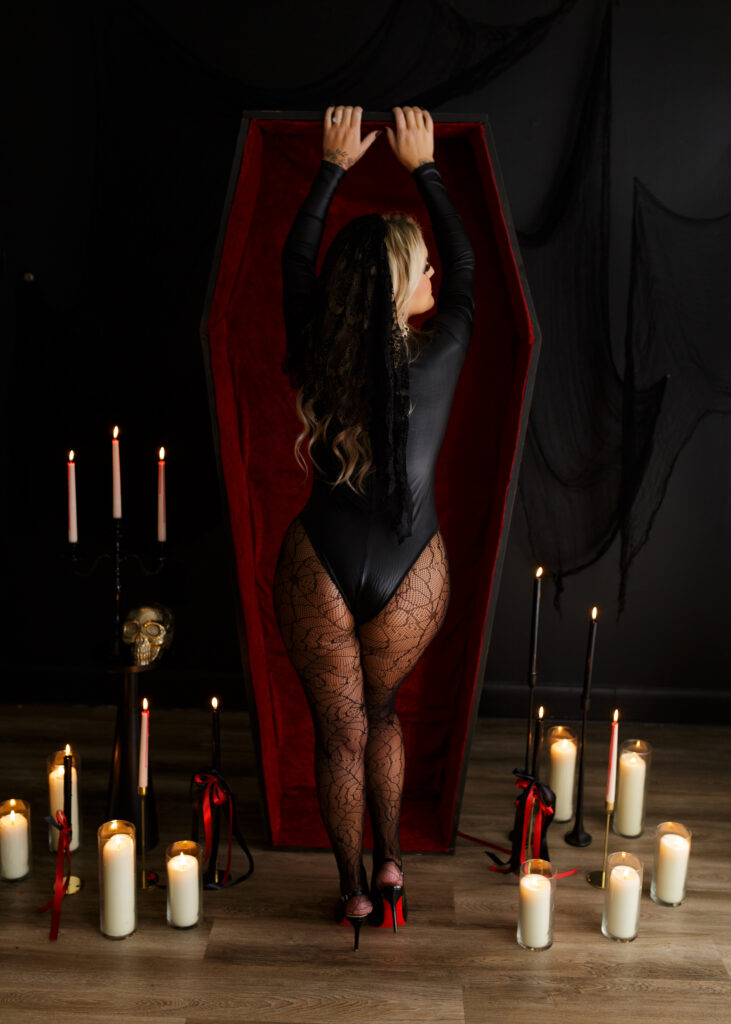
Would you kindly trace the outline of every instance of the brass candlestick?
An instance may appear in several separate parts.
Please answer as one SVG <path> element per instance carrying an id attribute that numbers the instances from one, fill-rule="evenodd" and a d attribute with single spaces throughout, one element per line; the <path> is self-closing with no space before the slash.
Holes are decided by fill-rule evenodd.
<path id="1" fill-rule="evenodd" d="M 588 883 L 596 887 L 605 888 L 606 880 L 606 871 L 608 852 L 608 844 L 611 814 L 614 810 L 614 801 L 605 801 L 605 808 L 606 817 L 605 832 L 604 851 L 602 869 L 589 872 L 586 877 Z"/>

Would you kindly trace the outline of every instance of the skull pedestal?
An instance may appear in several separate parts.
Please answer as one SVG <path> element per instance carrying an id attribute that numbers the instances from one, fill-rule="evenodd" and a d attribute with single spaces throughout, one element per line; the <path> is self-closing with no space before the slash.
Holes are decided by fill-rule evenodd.
<path id="1" fill-rule="evenodd" d="M 117 711 L 114 745 L 107 800 L 107 819 L 116 818 L 133 822 L 141 836 L 140 803 L 138 792 L 138 770 L 140 727 L 140 702 L 138 681 L 139 675 L 158 666 L 163 652 L 170 646 L 173 634 L 173 616 L 169 609 L 158 604 L 134 609 L 127 615 L 122 630 L 122 640 L 130 649 L 133 664 L 126 666 L 115 666 L 112 671 L 123 676 L 122 692 Z M 145 802 L 145 846 L 147 850 L 153 849 L 158 843 L 157 817 L 152 778 L 150 774 Z"/>

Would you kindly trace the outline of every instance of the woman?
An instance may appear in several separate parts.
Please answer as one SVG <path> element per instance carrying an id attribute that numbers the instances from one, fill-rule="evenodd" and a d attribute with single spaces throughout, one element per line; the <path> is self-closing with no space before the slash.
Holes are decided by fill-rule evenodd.
<path id="1" fill-rule="evenodd" d="M 394 108 L 395 129 L 385 128 L 395 158 L 411 173 L 429 212 L 443 270 L 438 313 L 419 331 L 411 330 L 408 319 L 433 308 L 432 269 L 419 227 L 409 216 L 373 214 L 355 218 L 332 240 L 318 280 L 315 267 L 328 207 L 340 180 L 374 143 L 379 131 L 361 139 L 361 107 L 338 106 L 327 108 L 323 129 L 323 162 L 286 240 L 282 258 L 288 355 L 285 367 L 298 391 L 297 408 L 314 468 L 312 496 L 285 533 L 275 576 L 274 599 L 280 632 L 308 699 L 316 734 L 315 769 L 320 809 L 336 857 L 342 895 L 335 915 L 354 924 L 356 950 L 360 925 L 369 915 L 374 923 L 403 923 L 405 906 L 399 828 L 404 769 L 403 737 L 394 702 L 398 689 L 442 624 L 449 599 L 448 563 L 434 505 L 434 471 L 455 387 L 472 329 L 474 256 L 460 219 L 448 197 L 433 160 L 433 122 L 428 112 L 416 107 Z M 362 859 L 363 824 L 367 805 L 374 836 L 373 871 L 369 887 Z"/>

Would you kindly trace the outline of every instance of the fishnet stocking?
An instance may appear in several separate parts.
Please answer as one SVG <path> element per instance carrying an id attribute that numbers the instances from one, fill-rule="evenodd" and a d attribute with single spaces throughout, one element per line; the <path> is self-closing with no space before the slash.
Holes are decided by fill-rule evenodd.
<path id="1" fill-rule="evenodd" d="M 316 554 L 299 519 L 294 521 L 285 535 L 275 576 L 273 594 L 276 614 L 284 643 L 304 688 L 315 727 L 315 773 L 320 810 L 337 861 L 343 895 L 363 886 L 362 843 L 366 795 L 374 833 L 374 860 L 379 865 L 386 857 L 400 861 L 399 825 L 404 769 L 403 735 L 394 702 L 400 684 L 418 660 L 442 624 L 450 595 L 446 553 L 440 533 L 434 535 L 383 610 L 370 621 L 357 627 L 345 601 Z"/>

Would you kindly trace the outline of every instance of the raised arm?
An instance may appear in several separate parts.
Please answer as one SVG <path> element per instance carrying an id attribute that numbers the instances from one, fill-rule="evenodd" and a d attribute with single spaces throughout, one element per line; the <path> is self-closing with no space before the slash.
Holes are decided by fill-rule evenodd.
<path id="1" fill-rule="evenodd" d="M 361 140 L 361 125 L 362 107 L 330 106 L 325 113 L 323 121 L 323 159 L 313 184 L 294 221 L 286 240 L 282 254 L 283 300 L 288 347 L 291 352 L 296 350 L 302 329 L 314 313 L 316 274 L 316 263 L 329 206 L 337 186 L 347 170 L 363 156 L 380 133 L 375 130 Z"/>
<path id="2" fill-rule="evenodd" d="M 450 199 L 434 162 L 433 122 L 429 112 L 418 107 L 394 107 L 394 129 L 387 128 L 389 142 L 396 157 L 413 176 L 428 210 L 442 266 L 442 280 L 439 291 L 436 316 L 429 321 L 430 325 L 447 330 L 466 348 L 471 334 L 474 309 L 474 254 L 460 217 Z"/>
<path id="3" fill-rule="evenodd" d="M 430 162 L 417 167 L 412 173 L 428 211 L 436 242 L 442 269 L 442 277 L 437 298 L 437 314 L 430 319 L 430 325 L 447 330 L 465 349 L 469 343 L 474 317 L 474 274 L 475 262 L 473 249 L 460 217 L 450 199 L 435 164 Z"/>
<path id="4" fill-rule="evenodd" d="M 340 166 L 323 159 L 309 192 L 298 212 L 287 237 L 282 253 L 283 304 L 288 347 L 296 346 L 301 330 L 314 313 L 316 274 L 316 263 L 329 207 L 337 186 L 346 173 Z"/>

